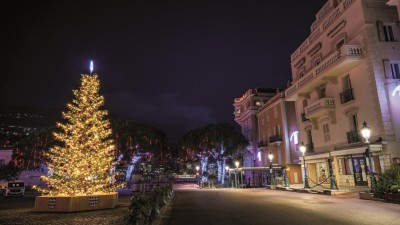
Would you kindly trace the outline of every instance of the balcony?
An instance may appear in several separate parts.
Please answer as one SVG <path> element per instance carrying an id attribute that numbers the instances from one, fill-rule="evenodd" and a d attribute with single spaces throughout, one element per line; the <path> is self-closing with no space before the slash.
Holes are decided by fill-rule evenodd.
<path id="1" fill-rule="evenodd" d="M 334 80 L 336 79 L 347 71 L 355 67 L 363 61 L 364 57 L 364 53 L 360 45 L 343 45 L 341 48 L 325 58 L 321 63 L 313 68 L 305 75 L 299 79 L 293 82 L 293 85 L 289 87 L 286 91 L 286 100 L 291 101 L 296 101 L 298 94 L 307 94 L 312 92 L 319 86 L 323 84 L 328 80 Z"/>
<path id="2" fill-rule="evenodd" d="M 347 132 L 347 140 L 349 144 L 353 143 L 357 143 L 362 141 L 361 137 L 358 130 L 355 130 Z"/>
<path id="3" fill-rule="evenodd" d="M 265 148 L 269 145 L 266 144 L 268 143 L 263 141 L 258 143 L 258 148 Z"/>
<path id="4" fill-rule="evenodd" d="M 320 117 L 324 115 L 330 114 L 330 111 L 334 111 L 335 109 L 334 99 L 332 98 L 322 98 L 310 105 L 305 108 L 305 116 L 309 119 L 316 118 Z"/>
<path id="5" fill-rule="evenodd" d="M 341 104 L 342 104 L 346 103 L 352 100 L 354 100 L 353 92 L 352 89 L 347 89 L 349 90 L 346 90 L 341 93 L 340 92 L 340 96 Z"/>
<path id="6" fill-rule="evenodd" d="M 279 135 L 273 135 L 275 136 L 270 136 L 269 139 L 269 143 L 272 144 L 276 143 L 279 144 L 282 142 L 282 137 Z"/>

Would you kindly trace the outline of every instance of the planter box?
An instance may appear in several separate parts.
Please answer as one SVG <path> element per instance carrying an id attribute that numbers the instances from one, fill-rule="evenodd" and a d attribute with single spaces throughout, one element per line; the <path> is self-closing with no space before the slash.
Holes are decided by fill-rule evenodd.
<path id="1" fill-rule="evenodd" d="M 112 193 L 101 194 L 86 196 L 40 196 L 36 197 L 35 202 L 35 206 L 34 211 L 39 212 L 67 212 L 86 211 L 102 209 L 114 208 L 117 206 L 118 198 L 118 192 L 110 192 Z"/>
<path id="2" fill-rule="evenodd" d="M 400 193 L 396 194 L 392 193 L 386 193 L 386 200 L 390 201 L 399 202 L 400 202 Z"/>
<path id="3" fill-rule="evenodd" d="M 365 192 L 359 192 L 359 198 L 361 199 L 370 200 L 374 200 L 374 198 L 373 193 Z"/>

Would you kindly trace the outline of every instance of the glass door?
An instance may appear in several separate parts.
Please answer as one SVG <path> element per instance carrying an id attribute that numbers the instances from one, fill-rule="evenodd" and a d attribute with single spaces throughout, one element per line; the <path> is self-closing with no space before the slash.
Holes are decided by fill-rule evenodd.
<path id="1" fill-rule="evenodd" d="M 356 186 L 364 186 L 368 185 L 367 177 L 366 173 L 367 169 L 365 158 L 353 158 L 353 167 L 355 183 Z"/>

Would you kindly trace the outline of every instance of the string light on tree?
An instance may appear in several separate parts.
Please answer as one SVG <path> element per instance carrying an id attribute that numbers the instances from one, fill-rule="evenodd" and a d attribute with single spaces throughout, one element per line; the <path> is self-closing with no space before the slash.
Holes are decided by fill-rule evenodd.
<path id="1" fill-rule="evenodd" d="M 100 107 L 104 105 L 104 100 L 103 96 L 99 95 L 100 82 L 96 74 L 82 75 L 80 89 L 73 91 L 74 98 L 71 103 L 67 104 L 68 111 L 61 113 L 66 123 L 57 123 L 59 131 L 54 133 L 55 137 L 61 144 L 51 148 L 48 154 L 49 159 L 48 166 L 52 173 L 41 178 L 49 184 L 46 188 L 35 187 L 44 194 L 55 195 L 87 195 L 95 193 L 108 192 L 114 191 L 117 187 L 113 183 L 115 175 L 110 173 L 110 169 L 112 168 L 115 154 L 115 147 L 110 137 L 112 133 L 109 122 L 105 117 L 108 113 L 104 110 L 100 110 Z M 91 73 L 93 70 L 93 62 L 91 61 L 90 67 Z"/>

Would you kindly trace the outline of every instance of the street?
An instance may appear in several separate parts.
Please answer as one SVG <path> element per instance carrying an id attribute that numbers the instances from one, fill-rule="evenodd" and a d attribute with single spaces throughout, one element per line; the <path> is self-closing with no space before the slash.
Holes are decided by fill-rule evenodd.
<path id="1" fill-rule="evenodd" d="M 174 184 L 174 197 L 167 207 L 161 221 L 153 225 L 214 225 L 259 225 L 272 224 L 276 225 L 287 224 L 328 225 L 332 224 L 343 225 L 349 224 L 400 225 L 400 204 L 389 203 L 359 199 L 355 193 L 336 196 L 303 193 L 286 191 L 268 190 L 264 188 L 244 189 L 198 189 L 193 184 Z M 38 213 L 33 211 L 34 201 L 34 196 L 28 196 L 21 198 L 0 198 L 0 225 L 6 225 L 21 224 L 25 225 L 70 224 L 100 224 L 105 225 L 124 224 L 123 219 L 127 212 L 131 194 L 127 193 L 120 193 L 118 206 L 114 209 L 69 213 Z"/>
<path id="2" fill-rule="evenodd" d="M 355 195 L 330 196 L 282 191 L 261 189 L 197 189 L 192 185 L 176 186 L 175 193 L 175 197 L 167 225 L 180 225 L 184 224 L 197 225 L 211 224 L 220 225 L 228 224 L 233 225 L 297 224 L 320 225 L 338 224 L 342 225 L 349 224 L 383 224 L 387 225 L 392 224 L 400 225 L 400 205 L 396 204 L 365 200 L 358 199 Z"/>

